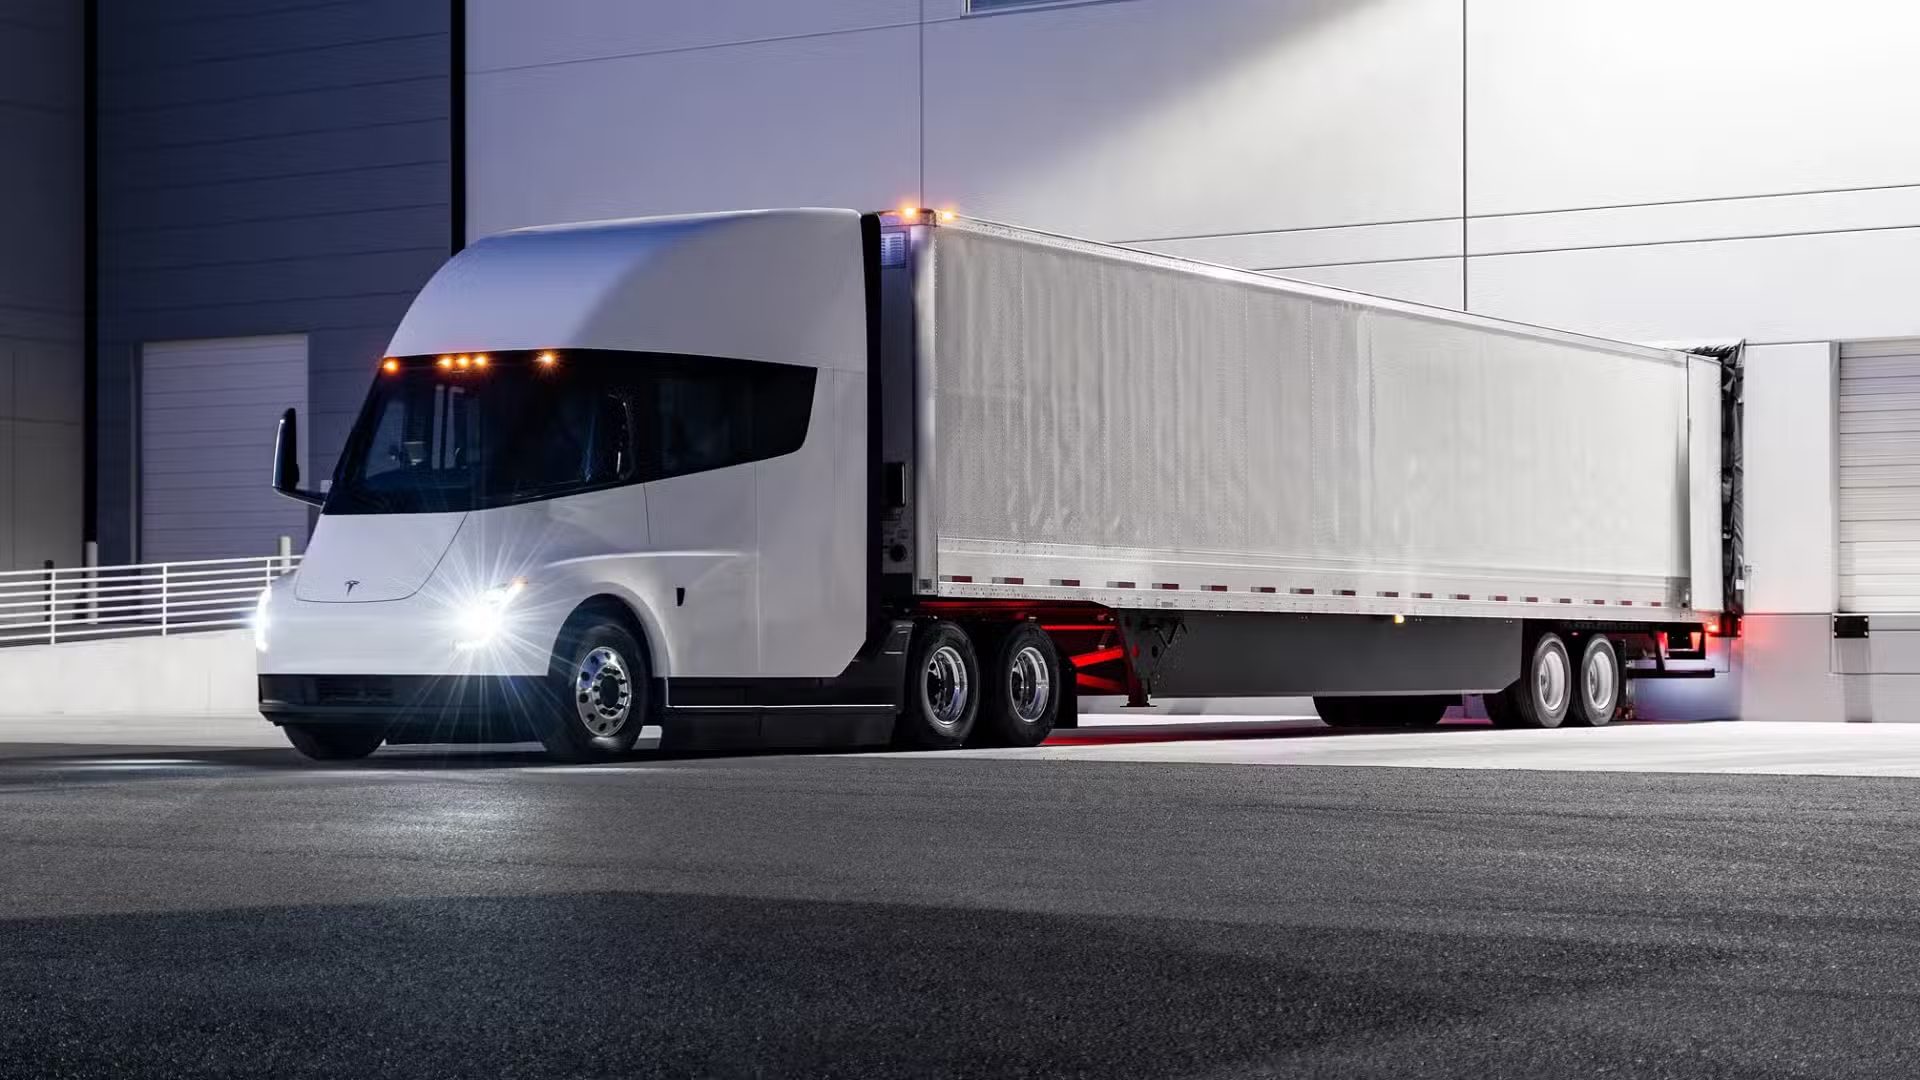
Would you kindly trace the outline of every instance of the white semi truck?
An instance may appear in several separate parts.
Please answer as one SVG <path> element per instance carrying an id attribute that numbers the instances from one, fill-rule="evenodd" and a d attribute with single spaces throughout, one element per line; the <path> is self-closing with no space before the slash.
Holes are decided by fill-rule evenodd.
<path id="1" fill-rule="evenodd" d="M 1611 342 L 913 209 L 882 213 L 800 208 L 520 229 L 472 244 L 434 276 L 404 316 L 325 492 L 300 487 L 292 410 L 279 431 L 274 487 L 321 508 L 301 569 L 261 596 L 257 622 L 261 711 L 311 757 L 358 758 L 385 742 L 539 739 L 563 759 L 621 754 L 652 724 L 667 744 L 1035 744 L 1074 719 L 1079 695 L 1310 695 L 1331 725 L 1426 726 L 1465 695 L 1483 695 L 1497 724 L 1605 724 L 1620 710 L 1627 678 L 1696 675 L 1708 633 L 1737 628 L 1737 364 L 1728 358 Z"/>

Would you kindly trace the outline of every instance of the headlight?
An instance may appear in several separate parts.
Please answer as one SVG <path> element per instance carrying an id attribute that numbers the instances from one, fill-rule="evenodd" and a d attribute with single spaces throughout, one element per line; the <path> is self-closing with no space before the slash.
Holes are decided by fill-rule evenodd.
<path id="1" fill-rule="evenodd" d="M 268 632 L 269 618 L 268 611 L 272 593 L 272 588 L 268 587 L 261 592 L 256 602 L 252 623 L 253 636 L 257 651 L 264 652 L 268 649 Z"/>
<path id="2" fill-rule="evenodd" d="M 473 649 L 485 646 L 497 639 L 508 627 L 508 610 L 513 600 L 525 589 L 525 579 L 516 579 L 510 583 L 489 589 L 478 598 L 461 609 L 458 616 L 456 648 Z"/>

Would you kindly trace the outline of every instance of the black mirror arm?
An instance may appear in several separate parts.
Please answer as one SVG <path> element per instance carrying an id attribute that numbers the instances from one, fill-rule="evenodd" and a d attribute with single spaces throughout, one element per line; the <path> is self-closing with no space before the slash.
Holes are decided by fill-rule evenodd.
<path id="1" fill-rule="evenodd" d="M 300 472 L 297 457 L 298 440 L 297 411 L 289 407 L 281 416 L 276 434 L 272 481 L 273 488 L 278 494 L 310 505 L 318 506 L 326 502 L 324 493 L 299 488 Z"/>

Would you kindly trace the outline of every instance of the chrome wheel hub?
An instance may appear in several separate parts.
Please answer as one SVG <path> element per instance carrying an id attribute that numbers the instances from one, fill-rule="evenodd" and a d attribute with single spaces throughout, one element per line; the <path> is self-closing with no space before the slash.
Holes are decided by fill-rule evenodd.
<path id="1" fill-rule="evenodd" d="M 1012 659 L 1008 668 L 1007 698 L 1015 715 L 1020 722 L 1030 724 L 1037 723 L 1043 719 L 1051 700 L 1051 679 L 1046 659 L 1037 647 L 1029 645 L 1020 649 Z"/>
<path id="2" fill-rule="evenodd" d="M 950 645 L 942 645 L 929 653 L 923 672 L 921 692 L 927 715 L 936 724 L 945 729 L 956 728 L 966 713 L 970 697 L 970 686 L 965 661 L 957 649 Z"/>
<path id="3" fill-rule="evenodd" d="M 1567 702 L 1570 680 L 1567 660 L 1564 652 L 1552 650 L 1543 653 L 1539 656 L 1535 674 L 1536 688 L 1536 700 L 1547 713 L 1557 714 L 1564 708 Z"/>
<path id="4" fill-rule="evenodd" d="M 632 683 L 625 662 L 614 649 L 602 646 L 591 650 L 581 662 L 574 680 L 576 710 L 584 726 L 594 737 L 607 737 L 618 733 L 629 718 L 633 697 Z"/>
<path id="5" fill-rule="evenodd" d="M 1617 675 L 1614 666 L 1604 652 L 1597 650 L 1589 655 L 1584 681 L 1586 702 L 1590 710 L 1596 714 L 1605 712 L 1610 709 L 1616 693 Z"/>

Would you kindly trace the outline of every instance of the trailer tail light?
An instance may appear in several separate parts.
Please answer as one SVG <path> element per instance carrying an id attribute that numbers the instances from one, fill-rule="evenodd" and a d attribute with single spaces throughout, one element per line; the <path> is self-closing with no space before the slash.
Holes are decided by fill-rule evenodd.
<path id="1" fill-rule="evenodd" d="M 1719 636 L 1720 632 L 1720 623 L 1718 619 L 1709 619 L 1705 624 L 1705 633 L 1709 636 Z"/>

